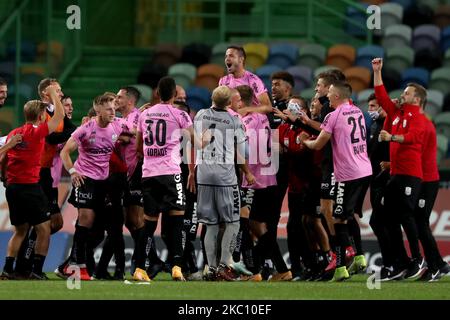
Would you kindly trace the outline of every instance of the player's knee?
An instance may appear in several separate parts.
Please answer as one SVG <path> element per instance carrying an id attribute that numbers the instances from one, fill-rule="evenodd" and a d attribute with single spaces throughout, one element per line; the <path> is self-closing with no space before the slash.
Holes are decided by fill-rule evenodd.
<path id="1" fill-rule="evenodd" d="M 51 216 L 51 234 L 53 234 L 57 232 L 62 229 L 63 225 L 63 219 L 61 214 L 56 214 Z"/>

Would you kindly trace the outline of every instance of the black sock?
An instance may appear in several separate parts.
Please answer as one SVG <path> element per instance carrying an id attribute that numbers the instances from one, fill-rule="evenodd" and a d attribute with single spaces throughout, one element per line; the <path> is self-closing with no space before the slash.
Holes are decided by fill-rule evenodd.
<path id="1" fill-rule="evenodd" d="M 101 256 L 96 269 L 96 273 L 97 275 L 101 275 L 107 272 L 107 269 L 110 261 L 113 255 L 114 248 L 113 247 L 111 236 L 109 233 L 104 242 Z"/>
<path id="2" fill-rule="evenodd" d="M 204 265 L 208 265 L 208 262 L 206 253 L 205 249 L 204 242 L 206 231 L 206 225 L 204 224 L 202 224 L 202 227 L 200 237 L 200 242 L 203 259 L 203 263 Z"/>
<path id="3" fill-rule="evenodd" d="M 76 225 L 75 229 L 74 240 L 74 250 L 73 254 L 76 262 L 78 264 L 86 264 L 87 258 L 87 243 L 89 235 L 89 230 L 87 227 Z"/>
<path id="4" fill-rule="evenodd" d="M 15 257 L 6 257 L 5 259 L 5 263 L 3 271 L 10 274 L 13 273 L 14 269 L 14 267 Z"/>
<path id="5" fill-rule="evenodd" d="M 337 223 L 333 226 L 335 226 L 336 236 L 336 251 L 337 267 L 341 267 L 346 265 L 345 258 L 346 253 L 346 249 L 350 244 L 350 242 L 348 232 L 348 228 L 346 224 Z"/>
<path id="6" fill-rule="evenodd" d="M 42 274 L 43 265 L 46 257 L 38 254 L 36 254 L 34 255 L 32 271 L 36 274 L 40 275 L 41 274 Z"/>
<path id="7" fill-rule="evenodd" d="M 196 273 L 198 270 L 196 257 L 194 245 L 193 245 L 192 241 L 186 241 L 185 246 L 183 254 L 183 259 L 184 265 L 190 273 Z"/>
<path id="8" fill-rule="evenodd" d="M 330 235 L 329 238 L 330 247 L 333 252 L 336 252 L 337 242 L 336 235 Z"/>
<path id="9" fill-rule="evenodd" d="M 154 239 L 153 235 L 157 227 L 158 221 L 147 221 L 149 220 L 145 221 L 145 225 L 147 237 L 146 246 L 146 255 L 150 265 L 161 263 L 161 261 L 158 256 Z"/>
<path id="10" fill-rule="evenodd" d="M 182 264 L 183 250 L 183 233 L 182 235 L 184 221 L 184 217 L 180 215 L 169 216 L 170 226 L 169 232 L 170 238 L 169 242 L 170 244 L 169 253 L 171 252 L 170 256 L 172 257 L 174 266 L 180 266 L 180 268 Z"/>
<path id="11" fill-rule="evenodd" d="M 354 218 L 348 221 L 348 227 L 349 233 L 351 237 L 352 243 L 356 251 L 356 255 L 362 255 L 364 254 L 362 248 L 361 234 L 360 227 L 356 219 L 357 218 Z"/>
<path id="12" fill-rule="evenodd" d="M 37 237 L 36 230 L 32 227 L 27 236 L 22 243 L 17 258 L 15 270 L 20 273 L 27 273 L 31 272 L 32 267 L 33 263 L 34 249 Z"/>
<path id="13" fill-rule="evenodd" d="M 241 216 L 240 221 L 240 227 L 236 240 L 236 245 L 235 249 L 233 253 L 233 261 L 235 262 L 239 262 L 241 257 L 241 253 L 245 250 L 248 245 L 249 229 L 249 219 Z"/>
<path id="14" fill-rule="evenodd" d="M 257 270 L 260 270 L 257 272 L 261 272 L 262 267 L 264 263 L 265 255 L 272 256 L 273 252 L 273 240 L 270 234 L 270 232 L 265 232 L 260 238 L 259 236 L 258 242 L 255 248 L 255 249 L 257 256 L 255 262 L 255 266 Z"/>

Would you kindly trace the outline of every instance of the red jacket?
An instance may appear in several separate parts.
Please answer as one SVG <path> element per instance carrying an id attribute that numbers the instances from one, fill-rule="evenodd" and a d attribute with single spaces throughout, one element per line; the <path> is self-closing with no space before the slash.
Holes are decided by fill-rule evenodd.
<path id="1" fill-rule="evenodd" d="M 439 174 L 437 162 L 437 139 L 436 132 L 433 122 L 426 118 L 426 131 L 425 131 L 422 156 L 423 182 L 430 182 L 439 180 Z"/>
<path id="2" fill-rule="evenodd" d="M 405 175 L 417 177 L 423 180 L 422 161 L 422 146 L 424 137 L 426 121 L 425 117 L 420 111 L 420 107 L 416 105 L 404 104 L 398 109 L 389 97 L 383 85 L 375 86 L 375 91 L 376 97 L 379 103 L 387 113 L 392 122 L 388 124 L 385 120 L 385 128 L 391 127 L 391 135 L 403 135 L 404 139 L 404 143 L 392 142 L 390 144 L 391 175 Z"/>

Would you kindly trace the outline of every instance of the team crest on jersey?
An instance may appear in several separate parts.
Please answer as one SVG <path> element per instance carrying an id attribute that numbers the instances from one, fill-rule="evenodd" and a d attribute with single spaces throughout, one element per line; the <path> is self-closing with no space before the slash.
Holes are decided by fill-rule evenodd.
<path id="1" fill-rule="evenodd" d="M 90 135 L 88 140 L 90 144 L 95 144 L 96 139 L 95 136 L 96 135 Z"/>
<path id="2" fill-rule="evenodd" d="M 117 141 L 118 137 L 118 135 L 117 134 L 113 134 L 112 137 L 112 141 L 115 142 Z"/>

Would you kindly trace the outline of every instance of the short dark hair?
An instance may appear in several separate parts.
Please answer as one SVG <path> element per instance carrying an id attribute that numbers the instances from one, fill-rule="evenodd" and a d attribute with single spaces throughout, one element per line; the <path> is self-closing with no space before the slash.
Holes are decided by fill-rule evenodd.
<path id="1" fill-rule="evenodd" d="M 164 77 L 163 77 L 159 80 L 157 88 L 161 101 L 168 101 L 174 97 L 175 97 L 176 93 L 176 85 L 175 81 L 172 77 L 166 76 Z"/>
<path id="2" fill-rule="evenodd" d="M 346 77 L 344 73 L 341 70 L 337 69 L 330 69 L 332 70 L 328 70 L 327 72 L 336 78 L 337 81 L 346 81 Z"/>
<path id="3" fill-rule="evenodd" d="M 352 93 L 352 89 L 350 85 L 349 84 L 345 82 L 338 81 L 334 83 L 333 82 L 333 87 L 337 89 L 339 91 L 341 100 L 342 99 L 348 99 L 350 98 Z"/>
<path id="4" fill-rule="evenodd" d="M 240 46 L 236 45 L 231 45 L 227 47 L 227 51 L 229 49 L 233 49 L 238 51 L 239 56 L 242 56 L 244 59 L 245 62 L 246 58 L 246 53 L 244 48 Z"/>
<path id="5" fill-rule="evenodd" d="M 57 79 L 53 78 L 44 78 L 43 81 L 42 79 L 38 85 L 38 94 L 42 99 L 42 92 L 49 86 L 53 83 L 58 82 Z"/>
<path id="6" fill-rule="evenodd" d="M 414 87 L 415 91 L 415 97 L 418 97 L 420 100 L 420 107 L 421 105 L 424 109 L 427 101 L 427 92 L 425 88 L 421 85 L 417 83 L 409 83 L 408 82 L 407 87 L 412 86 L 410 87 Z"/>
<path id="7" fill-rule="evenodd" d="M 294 78 L 289 72 L 283 71 L 277 71 L 279 72 L 274 72 L 271 76 L 271 80 L 278 80 L 276 79 L 282 80 L 290 84 L 293 89 L 295 85 L 295 81 Z"/>
<path id="8" fill-rule="evenodd" d="M 253 100 L 253 95 L 254 95 L 253 91 L 251 87 L 247 85 L 240 85 L 235 88 L 239 93 L 241 97 L 242 102 L 247 106 L 251 105 Z"/>
<path id="9" fill-rule="evenodd" d="M 322 79 L 325 85 L 328 86 L 329 86 L 337 82 L 336 76 L 327 71 L 325 72 L 323 72 L 318 75 L 317 74 L 316 80 Z"/>
<path id="10" fill-rule="evenodd" d="M 4 78 L 0 77 L 0 86 L 7 85 L 7 82 Z"/>
<path id="11" fill-rule="evenodd" d="M 371 93 L 373 94 L 370 94 L 367 100 L 367 102 L 369 102 L 373 100 L 377 100 L 375 93 Z"/>
<path id="12" fill-rule="evenodd" d="M 141 97 L 141 94 L 135 87 L 131 86 L 125 86 L 120 89 L 126 91 L 126 93 L 128 97 L 132 97 L 134 98 L 136 103 L 138 102 Z"/>
<path id="13" fill-rule="evenodd" d="M 63 95 L 62 99 L 61 97 L 61 102 L 62 102 L 68 99 L 71 99 L 71 96 L 67 95 Z"/>

